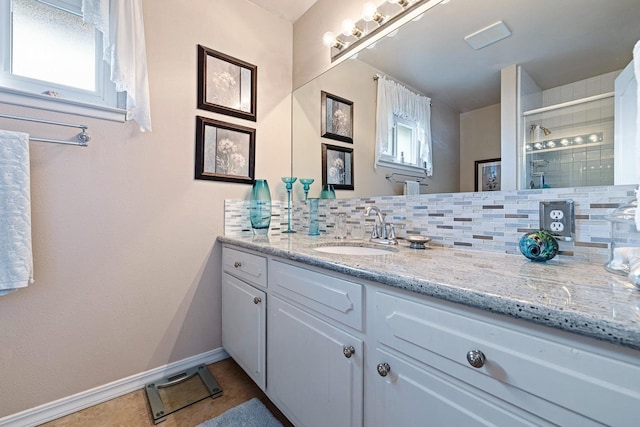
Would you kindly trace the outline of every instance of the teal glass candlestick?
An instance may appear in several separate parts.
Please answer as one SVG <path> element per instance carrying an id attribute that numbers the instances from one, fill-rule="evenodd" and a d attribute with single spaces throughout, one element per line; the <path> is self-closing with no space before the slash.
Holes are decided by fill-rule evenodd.
<path id="1" fill-rule="evenodd" d="M 283 233 L 296 233 L 291 227 L 291 192 L 293 184 L 297 179 L 296 177 L 282 177 L 281 180 L 285 183 L 285 187 L 287 191 L 287 201 L 288 205 L 287 206 L 288 226 L 287 230 L 283 231 Z"/>
<path id="2" fill-rule="evenodd" d="M 305 200 L 308 200 L 308 193 L 311 185 L 315 180 L 312 178 L 300 178 L 299 180 L 302 185 L 303 185 L 303 189 L 305 194 Z"/>

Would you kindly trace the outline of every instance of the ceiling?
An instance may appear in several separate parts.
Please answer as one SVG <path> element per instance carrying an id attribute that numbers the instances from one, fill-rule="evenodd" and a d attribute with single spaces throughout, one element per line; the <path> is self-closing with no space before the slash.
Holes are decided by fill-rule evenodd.
<path id="1" fill-rule="evenodd" d="M 520 64 L 543 90 L 624 68 L 630 60 L 634 43 L 640 39 L 640 0 L 493 0 L 489 1 L 467 0 L 453 0 L 430 9 L 420 21 L 406 24 L 395 37 L 378 42 L 375 48 L 362 50 L 357 58 L 427 95 L 446 103 L 461 113 L 500 102 L 500 69 L 513 64 Z M 500 20 L 504 21 L 513 34 L 509 37 L 480 50 L 474 50 L 464 42 L 464 37 Z"/>
<path id="2" fill-rule="evenodd" d="M 251 2 L 270 12 L 283 18 L 290 22 L 294 22 L 308 10 L 317 0 L 248 0 Z"/>

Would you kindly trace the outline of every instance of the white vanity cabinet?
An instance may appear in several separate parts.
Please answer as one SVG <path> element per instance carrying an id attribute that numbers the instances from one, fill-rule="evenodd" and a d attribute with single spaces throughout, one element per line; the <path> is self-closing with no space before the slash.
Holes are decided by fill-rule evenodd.
<path id="1" fill-rule="evenodd" d="M 222 299 L 222 339 L 224 348 L 262 390 L 266 388 L 266 305 L 267 297 L 265 292 L 258 287 L 266 288 L 267 282 L 267 259 L 264 257 L 224 247 L 223 254 Z"/>
<path id="2" fill-rule="evenodd" d="M 577 425 L 636 426 L 640 417 L 640 352 L 554 329 L 371 282 L 269 255 L 262 257 L 224 246 L 223 252 L 223 339 L 225 348 L 263 388 L 266 374 L 266 394 L 297 427 L 340 426 L 393 427 L 399 426 L 480 425 L 514 426 Z M 252 303 L 254 295 L 268 302 L 265 331 L 264 305 Z M 236 268 L 234 257 L 251 256 L 250 262 Z M 265 372 L 264 345 L 266 338 L 267 355 Z M 266 280 L 259 285 L 260 279 L 268 269 Z M 250 264 L 249 272 L 241 267 Z"/>
<path id="3" fill-rule="evenodd" d="M 296 426 L 317 427 L 363 426 L 363 343 L 358 330 L 362 324 L 362 285 L 277 261 L 272 261 L 270 265 L 269 285 L 271 292 L 268 319 L 268 356 L 269 396 L 283 411 Z"/>
<path id="4" fill-rule="evenodd" d="M 404 413 L 420 412 L 434 420 L 433 425 L 456 425 L 471 422 L 475 425 L 610 425 L 627 426 L 636 425 L 640 419 L 640 361 L 635 357 L 626 357 L 580 340 L 569 340 L 568 334 L 557 334 L 472 310 L 445 304 L 429 298 L 414 297 L 385 289 L 374 293 L 374 327 L 377 350 L 371 365 L 376 364 L 375 409 L 388 402 L 375 418 L 375 425 L 387 426 Z"/>

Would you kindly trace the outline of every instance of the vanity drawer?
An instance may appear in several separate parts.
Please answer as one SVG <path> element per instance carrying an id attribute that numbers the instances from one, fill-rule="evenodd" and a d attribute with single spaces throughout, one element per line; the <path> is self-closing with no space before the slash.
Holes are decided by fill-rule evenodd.
<path id="1" fill-rule="evenodd" d="M 223 246 L 222 263 L 223 270 L 237 277 L 257 286 L 267 288 L 267 259 L 263 257 Z"/>
<path id="2" fill-rule="evenodd" d="M 517 325 L 478 315 L 468 315 L 425 303 L 417 302 L 379 291 L 376 295 L 375 331 L 379 342 L 424 363 L 446 371 L 479 389 L 507 399 L 556 423 L 565 424 L 579 413 L 593 421 L 610 425 L 632 425 L 637 422 L 640 410 L 634 411 L 629 408 L 640 408 L 640 364 L 630 363 L 626 360 L 616 360 L 582 345 L 564 345 L 555 335 L 553 340 L 531 334 Z M 480 350 L 486 358 L 483 367 L 473 368 L 467 360 L 467 352 Z M 550 407 L 548 401 L 570 410 L 562 412 Z M 538 397 L 533 399 L 528 394 Z"/>
<path id="3" fill-rule="evenodd" d="M 355 329 L 361 331 L 363 323 L 363 285 L 330 275 L 302 268 L 277 261 L 271 260 L 269 282 L 275 292 L 298 304 Z"/>

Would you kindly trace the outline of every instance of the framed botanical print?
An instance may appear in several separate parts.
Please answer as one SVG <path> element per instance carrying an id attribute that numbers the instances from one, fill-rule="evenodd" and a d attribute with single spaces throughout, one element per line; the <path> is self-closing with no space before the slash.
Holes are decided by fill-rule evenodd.
<path id="1" fill-rule="evenodd" d="M 475 191 L 479 192 L 486 191 L 500 191 L 501 187 L 501 158 L 495 158 L 493 159 L 481 160 L 475 161 Z"/>
<path id="2" fill-rule="evenodd" d="M 353 148 L 344 147 L 326 144 L 322 144 L 322 185 L 333 185 L 335 189 L 350 190 L 354 190 Z"/>
<path id="3" fill-rule="evenodd" d="M 225 181 L 252 184 L 254 179 L 255 161 L 255 129 L 198 116 L 196 116 L 196 144 L 195 167 L 195 179 Z"/>
<path id="4" fill-rule="evenodd" d="M 327 138 L 349 143 L 353 143 L 353 102 L 321 90 L 321 136 Z"/>
<path id="5" fill-rule="evenodd" d="M 198 108 L 249 120 L 256 122 L 257 66 L 206 47 L 198 45 Z"/>

